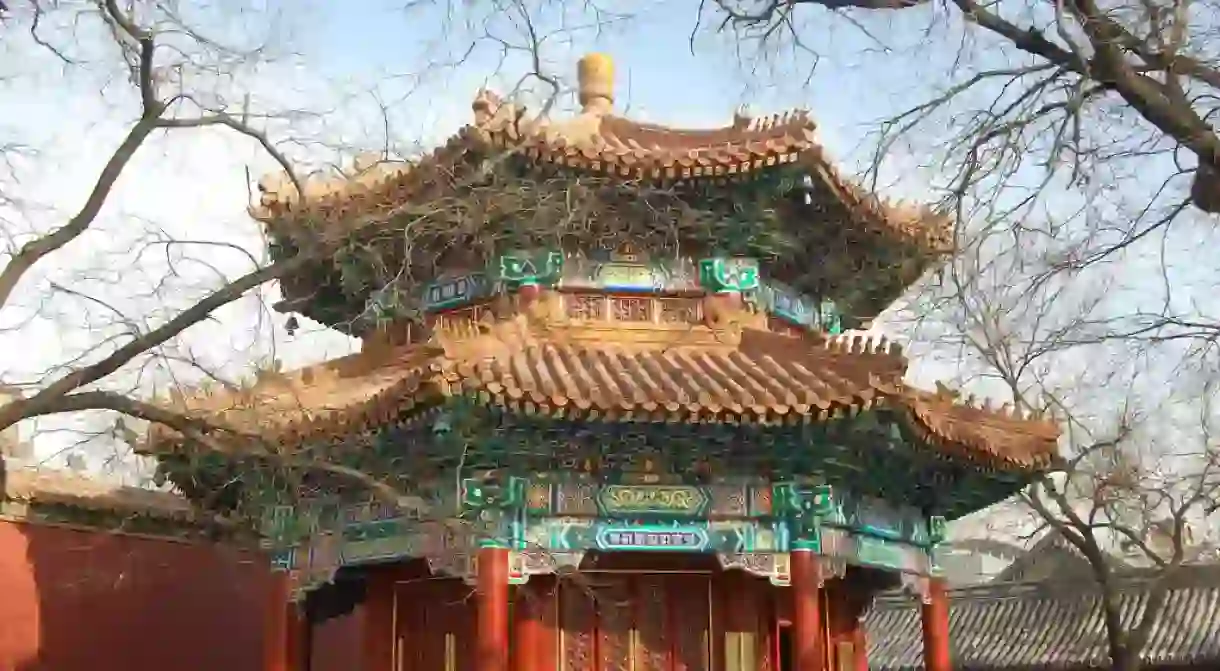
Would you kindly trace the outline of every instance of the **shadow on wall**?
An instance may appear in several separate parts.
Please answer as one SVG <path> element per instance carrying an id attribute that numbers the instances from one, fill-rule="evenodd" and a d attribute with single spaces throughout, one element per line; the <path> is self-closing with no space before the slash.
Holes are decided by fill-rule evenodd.
<path id="1" fill-rule="evenodd" d="M 222 546 L 0 519 L 0 671 L 257 671 L 261 665 L 265 596 L 270 588 L 268 565 L 262 556 Z"/>

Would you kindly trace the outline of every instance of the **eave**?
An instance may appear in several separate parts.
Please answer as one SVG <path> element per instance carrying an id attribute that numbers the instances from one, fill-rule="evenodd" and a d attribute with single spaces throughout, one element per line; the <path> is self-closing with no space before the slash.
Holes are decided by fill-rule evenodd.
<path id="1" fill-rule="evenodd" d="M 922 442 L 953 459 L 980 468 L 1027 473 L 1049 469 L 1056 459 L 1058 430 L 1052 421 L 956 404 L 954 399 L 909 388 L 902 382 L 907 360 L 887 342 L 854 336 L 788 335 L 770 331 L 765 320 L 748 318 L 718 327 L 683 324 L 597 324 L 562 317 L 540 300 L 532 311 L 436 332 L 428 343 L 378 348 L 288 374 L 266 374 L 261 382 L 238 394 L 226 392 L 177 398 L 172 404 L 174 410 L 205 419 L 289 451 L 310 443 L 339 441 L 387 426 L 453 397 L 475 397 L 488 404 L 513 409 L 534 408 L 538 413 L 575 420 L 801 425 L 822 422 L 879 407 L 897 415 Z M 182 437 L 163 427 L 153 433 L 146 452 L 174 452 Z M 237 453 L 251 450 L 248 443 L 229 445 Z"/>

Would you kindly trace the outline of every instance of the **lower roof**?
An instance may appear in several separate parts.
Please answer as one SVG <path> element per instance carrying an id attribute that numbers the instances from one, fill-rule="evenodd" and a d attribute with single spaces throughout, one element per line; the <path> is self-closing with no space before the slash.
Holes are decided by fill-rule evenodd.
<path id="1" fill-rule="evenodd" d="M 429 342 L 396 347 L 369 348 L 359 354 L 287 374 L 270 373 L 241 393 L 220 392 L 174 398 L 172 408 L 283 448 L 339 439 L 391 424 L 404 414 L 457 395 L 483 397 L 488 403 L 577 419 L 585 416 L 628 421 L 666 422 L 790 424 L 817 422 L 879 406 L 895 413 L 924 442 L 946 456 L 987 470 L 1024 471 L 1048 469 L 1057 459 L 1058 427 L 1051 421 L 958 404 L 952 396 L 914 390 L 903 383 L 907 362 L 897 348 L 871 338 L 808 333 L 793 335 L 770 331 L 764 319 L 722 325 L 662 324 L 605 325 L 571 320 L 548 320 L 520 313 L 514 316 L 437 330 Z M 182 437 L 163 428 L 154 431 L 144 450 L 155 453 L 174 451 Z M 256 440 L 229 443 L 235 453 L 263 447 Z"/>
<path id="2" fill-rule="evenodd" d="M 997 583 L 950 590 L 950 645 L 954 668 L 966 671 L 1002 671 L 1046 669 L 1110 668 L 1100 597 L 1086 585 L 1057 583 Z M 1147 665 L 1197 665 L 1201 668 L 1220 668 L 1220 565 L 1183 566 L 1175 578 L 1161 617 L 1154 627 L 1142 656 Z M 923 669 L 920 610 L 914 599 L 882 597 L 866 618 L 869 668 L 875 671 L 914 671 Z M 1124 625 L 1131 626 L 1142 613 L 1147 596 L 1146 583 L 1128 583 L 1119 598 Z"/>

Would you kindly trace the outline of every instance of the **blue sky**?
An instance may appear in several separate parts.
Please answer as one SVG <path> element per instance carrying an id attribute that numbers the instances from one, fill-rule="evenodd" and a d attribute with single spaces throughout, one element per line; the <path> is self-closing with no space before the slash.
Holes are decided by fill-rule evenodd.
<path id="1" fill-rule="evenodd" d="M 817 51 L 818 67 L 810 53 L 791 50 L 777 55 L 773 72 L 764 63 L 752 74 L 734 51 L 730 37 L 707 29 L 715 17 L 706 17 L 692 47 L 689 38 L 697 20 L 697 3 L 662 1 L 622 3 L 634 12 L 628 21 L 612 24 L 599 35 L 585 29 L 557 34 L 558 16 L 553 7 L 535 17 L 539 33 L 550 34 L 542 49 L 545 70 L 574 85 L 575 60 L 591 50 L 611 54 L 617 65 L 618 109 L 649 121 L 694 126 L 713 126 L 727 123 L 736 107 L 747 104 L 753 114 L 773 114 L 796 108 L 810 109 L 818 120 L 826 143 L 836 152 L 851 153 L 875 120 L 909 106 L 916 96 L 926 94 L 931 73 L 939 72 L 933 60 L 953 56 L 953 49 L 916 49 L 910 28 L 924 29 L 932 16 L 930 8 L 861 17 L 863 29 L 812 5 L 803 12 L 802 37 Z M 295 27 L 293 43 L 304 48 L 309 68 L 327 79 L 357 81 L 379 87 L 389 99 L 412 84 L 427 64 L 446 59 L 437 43 L 444 41 L 452 58 L 466 49 L 478 30 L 442 30 L 436 6 L 402 10 L 402 3 L 388 0 L 341 3 L 314 3 L 291 20 Z M 463 66 L 436 70 L 405 105 L 416 118 L 422 113 L 430 125 L 422 132 L 439 135 L 456 128 L 465 118 L 434 119 L 426 110 L 435 105 L 465 104 L 481 84 L 504 92 L 527 67 L 524 53 L 516 53 L 497 67 L 499 47 L 483 39 Z M 500 19 L 492 26 L 495 33 L 520 45 L 522 34 Z M 589 14 L 572 10 L 566 16 L 569 25 L 590 25 Z M 897 55 L 882 52 L 881 43 L 896 50 Z"/>

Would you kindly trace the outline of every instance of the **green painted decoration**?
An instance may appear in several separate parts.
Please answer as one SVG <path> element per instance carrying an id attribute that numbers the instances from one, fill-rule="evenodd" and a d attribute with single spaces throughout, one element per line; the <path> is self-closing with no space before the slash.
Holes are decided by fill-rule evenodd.
<path id="1" fill-rule="evenodd" d="M 700 260 L 698 265 L 700 285 L 706 290 L 717 293 L 726 292 L 750 292 L 759 288 L 759 270 L 757 261 L 753 259 L 737 258 L 710 258 Z"/>
<path id="2" fill-rule="evenodd" d="M 928 535 L 930 544 L 935 545 L 942 543 L 946 538 L 946 529 L 947 525 L 946 520 L 943 516 L 935 515 L 929 518 L 928 523 L 929 531 Z"/>
<path id="3" fill-rule="evenodd" d="M 792 549 L 821 551 L 821 523 L 835 511 L 835 504 L 831 485 L 813 485 L 809 486 L 790 483 L 784 483 L 773 486 L 776 513 L 788 519 Z"/>
<path id="4" fill-rule="evenodd" d="M 520 508 L 525 502 L 526 481 L 522 478 L 510 476 L 502 480 L 491 480 L 479 478 L 467 478 L 462 481 L 462 504 L 463 512 L 492 510 L 505 511 Z"/>
<path id="5" fill-rule="evenodd" d="M 502 255 L 499 259 L 497 279 L 510 289 L 515 289 L 525 286 L 552 286 L 559 281 L 563 273 L 564 257 L 563 252 L 551 250 L 549 251 L 522 251 Z"/>

